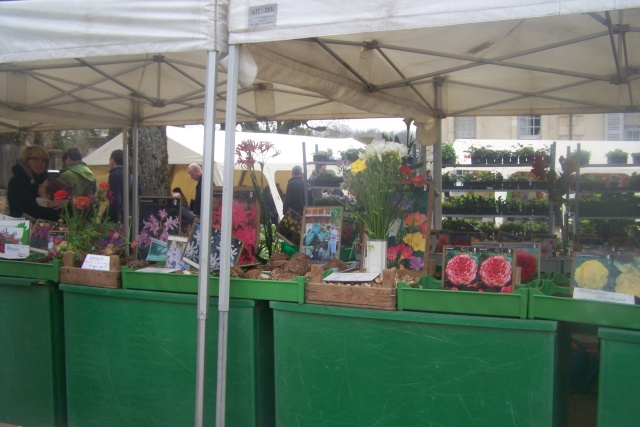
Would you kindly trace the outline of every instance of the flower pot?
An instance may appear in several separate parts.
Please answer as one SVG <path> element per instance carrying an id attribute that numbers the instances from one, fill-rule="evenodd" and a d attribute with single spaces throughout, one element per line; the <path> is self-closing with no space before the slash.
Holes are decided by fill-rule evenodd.
<path id="1" fill-rule="evenodd" d="M 379 240 L 371 239 L 367 241 L 365 259 L 365 268 L 368 273 L 381 273 L 386 267 L 387 244 L 387 240 Z"/>
<path id="2" fill-rule="evenodd" d="M 627 162 L 628 156 L 610 156 L 612 157 L 607 157 L 607 164 L 627 164 Z"/>

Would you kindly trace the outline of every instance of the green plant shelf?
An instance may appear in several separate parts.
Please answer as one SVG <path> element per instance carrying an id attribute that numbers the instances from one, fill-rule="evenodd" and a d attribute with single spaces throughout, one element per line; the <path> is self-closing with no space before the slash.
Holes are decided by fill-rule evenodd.
<path id="1" fill-rule="evenodd" d="M 244 279 L 230 278 L 230 297 L 248 299 L 304 303 L 304 287 L 305 281 L 304 277 L 298 277 L 291 281 Z M 187 274 L 139 272 L 123 266 L 122 273 L 122 285 L 124 289 L 129 289 L 194 294 L 198 293 L 198 274 Z M 219 296 L 219 277 L 211 276 L 209 291 L 210 296 Z"/>
<path id="2" fill-rule="evenodd" d="M 528 293 L 527 289 L 517 290 L 510 294 L 463 291 L 456 291 L 432 288 L 437 281 L 429 276 L 423 276 L 418 283 L 423 289 L 411 287 L 403 283 L 398 283 L 397 298 L 398 311 L 414 311 L 459 314 L 517 318 L 523 319 L 527 318 Z"/>
<path id="3" fill-rule="evenodd" d="M 545 280 L 544 287 L 529 289 L 528 318 L 533 319 L 555 320 L 582 324 L 640 330 L 640 307 L 635 305 L 574 299 L 570 297 L 569 288 L 558 286 Z M 563 294 L 567 296 L 553 296 L 553 294 Z"/>
<path id="4" fill-rule="evenodd" d="M 50 281 L 54 283 L 59 283 L 59 270 L 61 264 L 59 260 L 55 260 L 49 263 L 45 263 L 31 262 L 19 260 L 0 260 L 0 276 L 23 278 L 46 281 Z"/>

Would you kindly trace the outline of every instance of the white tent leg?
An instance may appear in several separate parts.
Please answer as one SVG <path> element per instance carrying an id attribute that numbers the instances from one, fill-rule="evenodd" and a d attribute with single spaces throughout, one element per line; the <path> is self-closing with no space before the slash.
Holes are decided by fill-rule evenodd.
<path id="1" fill-rule="evenodd" d="M 227 72 L 227 90 L 225 143 L 222 208 L 221 223 L 221 248 L 231 248 L 232 213 L 234 172 L 235 138 L 237 99 L 239 45 L 229 45 L 229 66 Z M 218 356 L 217 397 L 216 427 L 225 427 L 226 378 L 227 356 L 227 328 L 229 305 L 230 272 L 231 262 L 230 256 L 224 256 L 227 252 L 223 250 L 220 262 L 218 307 L 219 313 Z"/>
<path id="2" fill-rule="evenodd" d="M 204 133 L 202 191 L 202 202 L 200 224 L 200 234 L 201 238 L 198 283 L 198 292 L 197 315 L 198 322 L 197 333 L 196 390 L 195 427 L 202 427 L 204 418 L 204 394 L 207 324 L 209 300 L 210 254 L 210 244 L 212 224 L 211 212 L 212 208 L 213 172 L 215 137 L 215 119 L 216 113 L 215 109 L 217 94 L 217 77 L 218 55 L 217 51 L 210 51 L 207 55 L 205 99 Z"/>

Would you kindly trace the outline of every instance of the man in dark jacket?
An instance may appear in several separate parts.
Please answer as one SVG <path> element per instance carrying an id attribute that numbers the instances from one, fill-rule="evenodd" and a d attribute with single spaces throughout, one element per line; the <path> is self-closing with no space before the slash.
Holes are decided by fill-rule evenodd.
<path id="1" fill-rule="evenodd" d="M 112 152 L 110 157 L 109 164 L 110 168 L 108 181 L 111 194 L 110 202 L 107 213 L 107 217 L 114 222 L 123 222 L 124 217 L 123 210 L 123 196 L 124 192 L 123 167 L 123 150 L 118 149 Z"/>
<path id="2" fill-rule="evenodd" d="M 285 194 L 283 205 L 285 215 L 290 207 L 292 209 L 302 216 L 305 204 L 305 191 L 307 191 L 307 186 L 305 181 L 303 178 L 302 168 L 299 166 L 294 166 L 292 169 L 292 177 L 288 182 Z M 308 197 L 310 198 L 310 196 L 307 192 Z M 308 201 L 311 203 L 311 200 Z"/>

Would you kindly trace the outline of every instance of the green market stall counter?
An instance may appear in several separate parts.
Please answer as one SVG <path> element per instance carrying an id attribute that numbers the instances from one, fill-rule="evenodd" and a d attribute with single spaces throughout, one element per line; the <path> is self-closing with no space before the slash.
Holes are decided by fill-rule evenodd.
<path id="1" fill-rule="evenodd" d="M 94 288 L 74 285 L 60 285 L 64 298 L 64 315 L 66 343 L 68 418 L 70 427 L 113 426 L 125 427 L 160 426 L 185 426 L 194 424 L 196 371 L 197 295 L 117 289 Z M 226 426 L 274 426 L 272 313 L 266 302 L 231 299 L 228 326 L 228 355 L 226 409 Z M 211 298 L 208 325 L 205 391 L 205 425 L 215 426 L 218 315 L 216 298 Z"/>
<path id="2" fill-rule="evenodd" d="M 637 402 L 640 391 L 640 366 L 638 362 L 640 358 L 640 332 L 636 331 L 601 327 L 597 332 L 600 339 L 600 361 L 598 391 L 597 425 L 601 427 L 613 426 L 618 427 L 634 427 L 638 425 L 637 408 Z"/>
<path id="3" fill-rule="evenodd" d="M 274 339 L 276 390 L 276 422 L 278 426 L 421 426 L 542 426 L 565 425 L 567 417 L 569 340 L 558 322 L 415 312 L 398 312 L 272 302 L 274 321 Z"/>
<path id="4" fill-rule="evenodd" d="M 66 426 L 66 406 L 62 294 L 52 281 L 27 278 L 0 276 L 0 423 L 30 427 Z M 4 269 L 0 274 L 9 273 Z"/>

